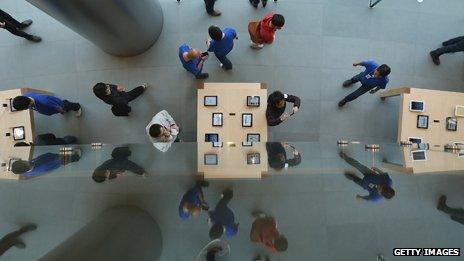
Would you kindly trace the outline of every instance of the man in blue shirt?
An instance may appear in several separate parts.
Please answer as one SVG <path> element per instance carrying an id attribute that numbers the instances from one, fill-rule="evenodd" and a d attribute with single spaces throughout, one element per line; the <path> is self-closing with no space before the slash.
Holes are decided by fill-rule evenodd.
<path id="1" fill-rule="evenodd" d="M 213 52 L 217 58 L 221 63 L 221 67 L 226 70 L 232 69 L 232 64 L 226 56 L 233 49 L 234 43 L 234 39 L 238 39 L 235 29 L 231 28 L 225 28 L 223 31 L 217 26 L 214 25 L 209 27 L 209 34 L 211 38 L 207 42 L 208 52 Z"/>
<path id="2" fill-rule="evenodd" d="M 56 154 L 57 153 L 45 153 L 30 161 L 19 160 L 14 162 L 11 167 L 11 171 L 15 174 L 21 174 L 20 179 L 23 180 L 32 178 L 37 177 L 52 171 L 58 168 L 71 162 L 77 162 L 80 158 L 80 154 L 73 154 L 69 156 Z"/>
<path id="3" fill-rule="evenodd" d="M 213 211 L 209 211 L 209 218 L 208 220 L 212 225 L 209 232 L 210 239 L 214 239 L 221 238 L 225 234 L 225 238 L 230 238 L 238 233 L 238 229 L 239 223 L 235 223 L 235 219 L 234 214 L 230 208 L 227 205 L 231 200 L 233 196 L 233 190 L 227 189 L 221 194 L 222 198 L 218 203 Z"/>
<path id="4" fill-rule="evenodd" d="M 207 211 L 210 208 L 205 200 L 202 188 L 204 187 L 208 187 L 209 183 L 206 181 L 197 181 L 194 187 L 190 188 L 183 196 L 179 205 L 179 217 L 184 220 L 188 219 L 191 216 L 196 216 L 200 213 L 202 209 Z"/>
<path id="5" fill-rule="evenodd" d="M 67 100 L 62 100 L 56 97 L 44 94 L 29 92 L 31 93 L 26 93 L 22 96 L 18 96 L 14 98 L 12 103 L 14 109 L 19 110 L 25 110 L 31 108 L 42 114 L 49 116 L 55 114 L 60 113 L 62 114 L 71 110 L 76 112 L 76 117 L 80 117 L 82 113 L 81 107 L 79 103 L 70 102 Z"/>
<path id="6" fill-rule="evenodd" d="M 348 156 L 343 152 L 338 153 L 342 159 L 362 173 L 364 175 L 363 179 L 352 173 L 345 173 L 345 177 L 351 180 L 369 192 L 369 195 L 365 196 L 356 195 L 356 198 L 360 200 L 372 201 L 374 202 L 379 201 L 383 197 L 387 199 L 391 199 L 395 195 L 395 191 L 391 188 L 392 184 L 392 181 L 388 174 L 375 167 L 371 169 L 362 164 L 356 160 Z"/>
<path id="7" fill-rule="evenodd" d="M 208 73 L 202 73 L 202 68 L 203 70 L 204 63 L 208 57 L 207 53 L 203 54 L 200 54 L 198 50 L 191 48 L 186 44 L 182 44 L 179 48 L 179 52 L 178 54 L 181 62 L 183 66 L 187 71 L 191 73 L 198 79 L 205 79 L 209 77 Z"/>
<path id="8" fill-rule="evenodd" d="M 372 94 L 376 92 L 380 89 L 385 89 L 387 84 L 389 80 L 388 75 L 390 74 L 391 70 L 389 66 L 385 64 L 380 65 L 373 60 L 368 60 L 358 63 L 354 63 L 353 66 L 361 66 L 366 67 L 364 71 L 348 80 L 343 83 L 343 87 L 348 87 L 355 83 L 360 82 L 362 85 L 358 89 L 347 96 L 338 103 L 339 108 L 343 106 L 348 102 L 352 101 L 356 99 L 360 96 L 369 91 Z"/>

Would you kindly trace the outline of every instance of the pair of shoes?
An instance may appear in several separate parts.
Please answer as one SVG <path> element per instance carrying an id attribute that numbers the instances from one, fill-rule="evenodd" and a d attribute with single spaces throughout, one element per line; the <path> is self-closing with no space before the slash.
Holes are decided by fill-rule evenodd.
<path id="1" fill-rule="evenodd" d="M 36 42 L 41 42 L 42 38 L 38 36 L 32 36 L 29 40 L 28 38 L 29 41 Z"/>
<path id="2" fill-rule="evenodd" d="M 195 77 L 198 79 L 205 79 L 209 77 L 209 74 L 207 73 L 202 73 L 198 75 Z"/>
<path id="3" fill-rule="evenodd" d="M 346 101 L 342 100 L 338 103 L 338 107 L 343 107 L 346 103 Z"/>
<path id="4" fill-rule="evenodd" d="M 258 8 L 259 1 L 249 0 L 250 3 L 253 7 Z"/>
<path id="5" fill-rule="evenodd" d="M 439 64 L 440 66 L 440 61 L 439 56 L 433 54 L 433 52 L 430 52 L 430 55 L 434 64 L 438 66 Z"/>
<path id="6" fill-rule="evenodd" d="M 250 47 L 253 49 L 262 49 L 264 46 L 264 44 L 257 44 L 253 42 L 251 42 Z"/>
<path id="7" fill-rule="evenodd" d="M 437 208 L 439 210 L 443 210 L 445 208 L 446 204 L 447 197 L 444 195 L 440 196 L 440 197 L 438 201 Z"/>
<path id="8" fill-rule="evenodd" d="M 148 87 L 148 83 L 143 83 L 141 86 L 146 90 Z"/>
<path id="9" fill-rule="evenodd" d="M 221 14 L 222 13 L 216 10 L 215 10 L 209 15 L 214 16 L 220 16 Z"/>
<path id="10" fill-rule="evenodd" d="M 25 28 L 31 25 L 33 22 L 33 21 L 29 19 L 27 20 L 26 20 L 22 22 L 21 21 L 22 28 Z"/>
<path id="11" fill-rule="evenodd" d="M 80 108 L 76 111 L 75 116 L 77 117 L 81 117 L 82 115 L 82 108 Z"/>
<path id="12" fill-rule="evenodd" d="M 267 0 L 261 0 L 262 2 L 263 8 L 266 7 L 267 3 Z"/>
<path id="13" fill-rule="evenodd" d="M 349 79 L 345 81 L 344 81 L 342 85 L 344 86 L 342 87 L 348 87 L 352 85 L 353 83 L 354 82 L 350 79 Z"/>

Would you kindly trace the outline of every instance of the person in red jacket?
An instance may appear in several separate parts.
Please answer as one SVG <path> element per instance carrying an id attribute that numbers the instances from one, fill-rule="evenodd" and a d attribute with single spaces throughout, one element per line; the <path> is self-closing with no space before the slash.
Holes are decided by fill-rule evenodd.
<path id="1" fill-rule="evenodd" d="M 275 219 L 269 216 L 262 212 L 254 212 L 253 215 L 255 219 L 252 225 L 250 233 L 250 240 L 253 242 L 262 244 L 272 252 L 282 252 L 288 250 L 288 242 L 285 236 L 281 235 L 277 229 L 277 225 Z"/>
<path id="2" fill-rule="evenodd" d="M 275 37 L 275 32 L 283 27 L 285 23 L 285 18 L 281 14 L 277 14 L 270 12 L 261 19 L 261 21 L 251 21 L 248 26 L 248 30 L 250 35 L 251 41 L 251 47 L 255 49 L 260 49 L 266 44 L 270 44 L 274 41 Z"/>

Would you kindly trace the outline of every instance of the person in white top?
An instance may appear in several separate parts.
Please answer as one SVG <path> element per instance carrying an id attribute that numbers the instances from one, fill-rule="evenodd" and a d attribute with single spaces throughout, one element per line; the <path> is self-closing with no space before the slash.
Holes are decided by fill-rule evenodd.
<path id="1" fill-rule="evenodd" d="M 149 124 L 147 125 L 146 130 L 148 136 L 150 140 L 156 148 L 165 153 L 170 147 L 172 142 L 176 141 L 180 129 L 171 116 L 166 110 L 162 110 L 154 116 Z"/>

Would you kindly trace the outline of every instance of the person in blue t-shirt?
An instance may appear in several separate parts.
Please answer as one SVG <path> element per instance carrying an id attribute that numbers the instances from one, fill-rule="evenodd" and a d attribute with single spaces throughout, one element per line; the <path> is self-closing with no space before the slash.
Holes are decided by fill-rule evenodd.
<path id="1" fill-rule="evenodd" d="M 225 234 L 225 238 L 231 238 L 237 234 L 238 230 L 239 223 L 235 223 L 235 219 L 233 211 L 226 205 L 231 201 L 233 195 L 233 191 L 227 188 L 222 194 L 221 199 L 218 203 L 213 211 L 209 211 L 209 217 L 208 222 L 212 225 L 209 232 L 210 239 L 216 239 L 220 238 Z"/>
<path id="2" fill-rule="evenodd" d="M 206 181 L 197 181 L 194 187 L 190 188 L 183 196 L 179 205 L 179 217 L 184 220 L 188 219 L 191 216 L 196 216 L 201 213 L 201 209 L 206 211 L 210 209 L 207 203 L 204 198 L 204 195 L 202 189 L 204 187 L 208 187 L 209 183 Z"/>
<path id="3" fill-rule="evenodd" d="M 202 73 L 203 66 L 208 57 L 208 52 L 202 54 L 196 49 L 191 48 L 186 44 L 182 44 L 179 48 L 179 53 L 178 51 L 179 58 L 183 66 L 187 71 L 191 73 L 198 79 L 205 79 L 209 77 L 208 73 Z"/>
<path id="4" fill-rule="evenodd" d="M 365 196 L 356 195 L 356 198 L 360 200 L 372 201 L 374 202 L 379 201 L 383 197 L 387 199 L 391 199 L 395 195 L 395 191 L 391 188 L 392 184 L 392 181 L 388 174 L 384 172 L 377 168 L 373 167 L 372 169 L 367 167 L 356 160 L 348 156 L 343 152 L 338 153 L 342 159 L 362 173 L 365 176 L 361 179 L 356 175 L 352 173 L 345 173 L 345 177 L 351 180 L 369 192 L 369 195 Z"/>
<path id="5" fill-rule="evenodd" d="M 367 60 L 359 63 L 354 63 L 353 66 L 361 66 L 365 67 L 365 70 L 359 74 L 347 80 L 343 83 L 343 87 L 348 87 L 354 84 L 354 83 L 361 82 L 362 85 L 358 89 L 347 96 L 338 103 L 339 108 L 343 106 L 348 102 L 350 102 L 356 99 L 360 96 L 369 91 L 372 94 L 376 92 L 380 89 L 385 89 L 387 84 L 389 80 L 388 75 L 390 74 L 391 70 L 389 66 L 385 64 L 380 65 L 373 60 Z"/>
<path id="6" fill-rule="evenodd" d="M 62 114 L 71 110 L 76 112 L 76 117 L 80 117 L 82 114 L 82 109 L 79 103 L 71 102 L 67 100 L 62 100 L 56 97 L 49 95 L 37 93 L 30 92 L 23 95 L 15 97 L 12 102 L 13 108 L 17 110 L 25 110 L 31 108 L 42 114 L 49 116 L 55 114 L 60 113 Z"/>
<path id="7" fill-rule="evenodd" d="M 208 31 L 211 38 L 207 42 L 208 52 L 214 52 L 215 55 L 220 62 L 223 69 L 228 70 L 232 69 L 232 64 L 230 60 L 225 56 L 232 51 L 234 44 L 234 39 L 238 39 L 235 29 L 229 27 L 222 30 L 217 26 L 214 25 L 209 27 Z"/>
<path id="8" fill-rule="evenodd" d="M 45 153 L 35 158 L 30 161 L 19 160 L 12 163 L 11 170 L 14 174 L 22 175 L 20 177 L 21 180 L 37 177 L 57 169 L 62 166 L 70 163 L 79 161 L 80 157 L 79 153 L 74 153 L 70 155 L 59 154 L 53 153 Z"/>

